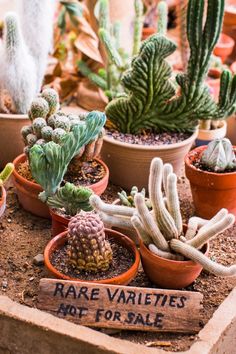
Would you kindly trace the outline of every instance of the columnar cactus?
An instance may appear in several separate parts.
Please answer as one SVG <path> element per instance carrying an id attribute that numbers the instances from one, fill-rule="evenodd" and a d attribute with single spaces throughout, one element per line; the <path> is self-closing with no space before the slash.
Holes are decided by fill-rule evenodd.
<path id="1" fill-rule="evenodd" d="M 223 172 L 227 170 L 232 170 L 236 169 L 236 157 L 235 152 L 231 143 L 228 138 L 223 138 L 225 139 L 216 139 L 210 142 L 201 157 L 201 162 L 205 167 L 214 172 Z"/>
<path id="2" fill-rule="evenodd" d="M 86 211 L 91 211 L 92 208 L 89 202 L 90 197 L 93 193 L 91 189 L 84 187 L 77 187 L 71 183 L 67 183 L 62 187 L 57 190 L 55 195 L 47 199 L 47 203 L 50 208 L 62 209 L 65 210 L 66 215 L 70 216 L 74 216 L 80 212 L 81 210 Z"/>
<path id="3" fill-rule="evenodd" d="M 206 20 L 203 24 L 205 0 L 189 0 L 188 5 L 187 34 L 190 47 L 190 56 L 186 73 L 177 75 L 176 80 L 179 87 L 177 91 L 171 80 L 171 68 L 165 59 L 176 50 L 176 45 L 164 36 L 157 34 L 152 36 L 143 42 L 138 56 L 132 60 L 131 69 L 124 73 L 122 81 L 127 96 L 114 99 L 106 106 L 106 113 L 113 126 L 121 132 L 135 134 L 139 133 L 144 129 L 160 132 L 170 131 L 179 132 L 192 132 L 196 129 L 199 119 L 205 120 L 210 119 L 223 119 L 231 115 L 236 109 L 236 77 L 226 70 L 221 75 L 219 102 L 215 102 L 209 92 L 208 86 L 204 82 L 208 71 L 213 49 L 218 40 L 221 30 L 224 8 L 224 0 L 209 0 L 206 16 Z"/>
<path id="4" fill-rule="evenodd" d="M 84 271 L 96 273 L 100 271 L 107 271 L 112 261 L 112 252 L 111 247 L 105 236 L 104 225 L 97 215 L 90 213 L 81 214 L 81 212 L 71 219 L 68 226 L 68 248 L 67 252 L 69 257 L 69 261 L 74 268 L 79 272 Z"/>
<path id="5" fill-rule="evenodd" d="M 229 276 L 236 275 L 236 265 L 229 267 L 222 266 L 212 261 L 200 251 L 204 244 L 233 225 L 236 217 L 225 209 L 220 210 L 211 220 L 206 220 L 196 217 L 190 218 L 185 235 L 182 228 L 182 219 L 180 211 L 177 189 L 177 179 L 169 164 L 163 165 L 161 158 L 154 158 L 151 164 L 149 180 L 149 195 L 153 210 L 149 211 L 145 203 L 145 198 L 141 193 L 137 193 L 134 198 L 135 208 L 121 206 L 117 206 L 106 204 L 100 200 L 98 196 L 90 196 L 90 204 L 98 211 L 103 220 L 113 226 L 117 226 L 130 229 L 132 224 L 141 238 L 150 251 L 161 257 L 174 260 L 190 259 L 201 264 L 207 270 L 217 275 L 224 276 Z M 164 187 L 164 194 L 162 187 Z"/>

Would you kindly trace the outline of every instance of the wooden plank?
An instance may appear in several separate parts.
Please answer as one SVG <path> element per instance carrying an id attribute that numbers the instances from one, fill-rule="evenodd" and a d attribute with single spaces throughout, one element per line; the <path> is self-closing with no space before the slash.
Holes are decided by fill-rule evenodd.
<path id="1" fill-rule="evenodd" d="M 69 281 L 50 279 L 42 279 L 40 282 L 40 287 L 37 307 L 59 317 L 70 320 L 75 323 L 87 326 L 105 328 L 117 328 L 129 330 L 155 331 L 162 332 L 171 332 L 194 333 L 200 330 L 199 324 L 201 316 L 203 294 L 197 292 L 143 288 L 124 286 L 107 285 Z"/>

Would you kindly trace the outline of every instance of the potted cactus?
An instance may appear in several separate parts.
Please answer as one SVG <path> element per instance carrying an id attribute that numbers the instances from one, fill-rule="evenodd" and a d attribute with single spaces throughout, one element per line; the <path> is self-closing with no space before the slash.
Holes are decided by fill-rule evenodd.
<path id="1" fill-rule="evenodd" d="M 1 154 L 0 165 L 2 168 L 8 161 L 12 161 L 23 149 L 23 145 L 19 133 L 22 127 L 29 122 L 27 113 L 34 96 L 40 91 L 44 75 L 46 69 L 48 53 L 51 47 L 52 37 L 54 6 L 54 0 L 48 4 L 48 0 L 37 0 L 33 1 L 21 0 L 21 23 L 19 20 L 18 15 L 12 12 L 7 13 L 4 20 L 3 39 L 0 48 L 0 143 Z M 14 144 L 9 144 L 9 141 L 14 142 Z"/>
<path id="2" fill-rule="evenodd" d="M 223 207 L 227 209 L 236 216 L 236 157 L 235 155 L 236 147 L 233 147 L 228 139 L 224 138 L 225 139 L 217 139 L 213 141 L 207 146 L 198 147 L 187 154 L 185 158 L 185 173 L 190 182 L 191 189 L 195 208 L 196 214 L 202 217 L 207 218 L 211 217 Z"/>
<path id="3" fill-rule="evenodd" d="M 8 163 L 0 174 L 0 217 L 2 216 L 5 210 L 6 206 L 6 191 L 4 187 L 4 184 L 8 179 L 12 173 L 14 169 L 14 165 L 12 163 Z"/>
<path id="4" fill-rule="evenodd" d="M 113 230 L 105 229 L 103 224 L 98 215 L 91 213 L 80 213 L 73 217 L 68 224 L 68 230 L 58 235 L 51 240 L 45 249 L 44 255 L 46 267 L 52 272 L 55 277 L 69 280 L 86 281 L 109 284 L 121 284 L 126 285 L 134 278 L 138 270 L 140 259 L 139 254 L 133 242 L 123 235 Z"/>
<path id="5" fill-rule="evenodd" d="M 236 97 L 235 80 L 229 71 L 223 71 L 221 78 L 220 100 L 217 104 L 210 94 L 205 82 L 209 67 L 211 54 L 220 34 L 223 15 L 223 0 L 209 1 L 207 11 L 206 21 L 203 26 L 204 2 L 190 0 L 188 4 L 187 32 L 190 49 L 190 57 L 187 68 L 186 73 L 177 75 L 175 80 L 179 86 L 177 90 L 171 79 L 171 69 L 165 58 L 175 51 L 176 47 L 174 43 L 161 34 L 153 35 L 142 43 L 139 53 L 132 61 L 130 70 L 124 73 L 122 80 L 125 90 L 125 94 L 112 100 L 106 107 L 106 115 L 113 130 L 107 131 L 104 141 L 102 152 L 102 158 L 107 164 L 110 170 L 112 182 L 128 189 L 134 184 L 139 188 L 147 186 L 149 163 L 154 156 L 159 156 L 166 162 L 171 162 L 176 172 L 180 170 L 185 154 L 190 148 L 197 135 L 197 128 L 199 119 L 206 120 L 221 120 L 233 113 L 236 108 Z M 208 38 L 209 28 L 214 28 Z M 211 16 L 212 10 L 216 15 Z M 198 34 L 196 38 L 196 27 Z M 195 16 L 196 12 L 200 16 Z"/>
<path id="6" fill-rule="evenodd" d="M 108 181 L 108 170 L 105 164 L 100 160 L 96 158 L 99 155 L 102 143 L 102 129 L 105 122 L 105 114 L 94 111 L 84 116 L 66 115 L 57 109 L 59 105 L 57 92 L 52 89 L 46 89 L 32 102 L 29 114 L 32 124 L 22 128 L 22 135 L 26 146 L 25 153 L 17 157 L 14 161 L 15 167 L 14 178 L 20 202 L 25 209 L 39 216 L 48 217 L 49 215 L 48 207 L 40 201 L 47 202 L 47 199 L 55 194 L 60 186 L 62 181 L 75 183 L 77 186 L 84 183 L 96 193 L 101 194 L 106 188 Z M 41 191 L 40 197 L 41 201 L 37 197 Z"/>

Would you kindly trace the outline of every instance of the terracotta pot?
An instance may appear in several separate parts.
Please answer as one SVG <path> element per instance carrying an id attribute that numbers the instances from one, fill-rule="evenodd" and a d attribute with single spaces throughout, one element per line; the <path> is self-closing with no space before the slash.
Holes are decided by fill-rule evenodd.
<path id="1" fill-rule="evenodd" d="M 236 41 L 236 7 L 235 0 L 230 1 L 226 2 L 224 14 L 223 31 L 226 34 L 230 36 Z M 234 46 L 234 49 L 231 55 L 231 57 L 234 61 L 235 60 L 236 50 L 236 46 Z"/>
<path id="2" fill-rule="evenodd" d="M 101 283 L 105 284 L 124 285 L 128 285 L 133 279 L 137 274 L 140 261 L 139 253 L 133 241 L 124 235 L 120 233 L 113 230 L 105 229 L 106 236 L 110 239 L 115 239 L 117 243 L 121 244 L 132 252 L 134 256 L 134 262 L 130 268 L 126 272 L 115 277 L 106 279 L 92 281 L 90 279 L 89 282 Z M 52 264 L 50 259 L 53 251 L 60 248 L 66 243 L 67 239 L 67 230 L 52 239 L 47 245 L 45 249 L 44 254 L 45 264 L 48 269 L 56 278 L 83 282 L 86 280 L 81 280 L 78 278 L 72 278 L 62 273 L 55 268 Z"/>
<path id="3" fill-rule="evenodd" d="M 231 116 L 231 117 L 227 119 L 227 132 L 226 137 L 230 140 L 233 145 L 236 145 L 236 115 L 235 115 Z"/>
<path id="4" fill-rule="evenodd" d="M 221 208 L 225 208 L 236 216 L 236 172 L 226 173 L 218 173 L 203 171 L 193 166 L 193 161 L 200 158 L 201 155 L 207 146 L 201 146 L 189 152 L 185 158 L 185 173 L 190 182 L 191 189 L 196 215 L 208 219 L 212 218 Z M 235 145 L 233 149 L 236 149 Z"/>
<path id="5" fill-rule="evenodd" d="M 219 139 L 224 138 L 226 135 L 227 128 L 227 124 L 224 120 L 220 122 L 221 124 L 221 126 L 219 128 L 215 129 L 199 129 L 198 134 L 198 136 L 195 142 L 195 143 L 197 147 L 200 146 L 206 145 L 211 141 L 218 138 Z"/>
<path id="6" fill-rule="evenodd" d="M 49 208 L 45 203 L 41 202 L 38 198 L 38 194 L 43 191 L 43 190 L 39 184 L 29 181 L 25 178 L 20 175 L 17 171 L 17 168 L 21 162 L 22 163 L 26 161 L 26 155 L 21 153 L 13 162 L 15 166 L 15 170 L 13 172 L 13 178 L 14 184 L 17 190 L 18 200 L 21 205 L 26 211 L 30 212 L 35 215 L 45 218 L 50 218 Z"/>
<path id="7" fill-rule="evenodd" d="M 236 61 L 235 61 L 231 64 L 230 68 L 233 73 L 236 74 Z"/>
<path id="8" fill-rule="evenodd" d="M 220 90 L 220 78 L 208 78 L 206 82 L 207 86 L 208 85 L 210 93 L 215 100 L 218 101 L 219 94 Z"/>
<path id="9" fill-rule="evenodd" d="M 157 31 L 157 29 L 153 27 L 143 27 L 142 32 L 142 40 L 144 40 L 148 38 L 152 35 L 156 33 Z"/>
<path id="10" fill-rule="evenodd" d="M 69 218 L 66 218 L 56 213 L 51 209 L 50 208 L 50 212 L 52 220 L 52 236 L 54 237 L 59 234 L 67 230 L 68 226 L 68 224 L 70 220 Z"/>
<path id="11" fill-rule="evenodd" d="M 29 124 L 29 120 L 27 115 L 6 114 L 0 114 L 0 149 L 1 153 L 0 158 L 0 168 L 4 168 L 8 162 L 12 162 L 15 157 L 22 153 L 24 146 L 20 131 L 22 127 Z"/>
<path id="12" fill-rule="evenodd" d="M 2 187 L 1 185 L 0 190 L 0 217 L 2 217 L 2 215 L 3 215 L 6 208 L 6 191 L 3 185 Z"/>
<path id="13" fill-rule="evenodd" d="M 112 138 L 105 136 L 103 140 L 103 145 L 101 153 L 102 159 L 108 166 L 110 173 L 110 179 L 113 183 L 118 185 L 125 189 L 130 190 L 134 185 L 140 188 L 148 188 L 148 179 L 151 160 L 157 156 L 163 159 L 164 163 L 171 163 L 176 173 L 180 172 L 183 162 L 185 154 L 188 152 L 197 136 L 198 132 L 197 131 L 187 139 L 181 142 L 174 144 L 158 146 L 150 146 L 138 145 L 121 142 Z"/>
<path id="14" fill-rule="evenodd" d="M 229 57 L 233 50 L 235 43 L 234 39 L 227 35 L 223 33 L 220 34 L 219 40 L 215 47 L 213 52 L 215 56 L 221 57 L 223 63 L 225 62 L 228 57 Z"/>
<path id="15" fill-rule="evenodd" d="M 188 286 L 198 277 L 202 270 L 202 266 L 201 265 L 190 260 L 183 261 L 179 261 L 169 260 L 158 256 L 153 253 L 146 247 L 142 241 L 140 241 L 140 248 L 141 260 L 143 268 L 149 279 L 155 284 L 162 288 L 175 289 L 180 289 Z M 204 244 L 203 253 L 208 256 L 209 247 L 209 243 L 205 245 Z"/>

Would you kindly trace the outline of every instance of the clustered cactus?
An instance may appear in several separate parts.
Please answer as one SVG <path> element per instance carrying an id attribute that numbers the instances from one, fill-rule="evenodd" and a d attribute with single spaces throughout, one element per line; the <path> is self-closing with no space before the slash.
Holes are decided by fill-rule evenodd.
<path id="1" fill-rule="evenodd" d="M 125 190 L 123 190 L 120 192 L 118 192 L 118 195 L 121 206 L 122 205 L 130 207 L 135 207 L 134 200 L 135 195 L 138 193 L 139 193 L 138 188 L 135 186 L 134 185 L 131 189 L 130 193 L 128 196 Z M 144 188 L 139 192 L 144 196 L 146 204 L 149 209 L 151 209 L 150 199 L 149 201 L 149 199 L 145 197 L 146 193 L 145 188 Z"/>
<path id="2" fill-rule="evenodd" d="M 149 195 L 153 211 L 149 211 L 145 203 L 145 198 L 141 193 L 137 193 L 134 198 L 135 208 L 124 206 L 118 206 L 106 204 L 100 200 L 99 196 L 91 196 L 90 199 L 91 204 L 99 213 L 104 222 L 110 222 L 113 226 L 117 226 L 125 228 L 135 228 L 143 242 L 152 252 L 161 257 L 174 260 L 179 260 L 190 259 L 200 264 L 208 271 L 220 276 L 229 276 L 236 275 L 236 265 L 226 267 L 211 260 L 201 252 L 202 247 L 211 239 L 224 231 L 233 225 L 236 217 L 225 209 L 221 209 L 211 220 L 206 220 L 194 217 L 189 220 L 188 227 L 184 236 L 183 225 L 177 188 L 177 177 L 173 172 L 173 167 L 169 164 L 164 164 L 160 158 L 153 158 L 151 165 L 149 179 Z M 163 186 L 164 192 L 162 191 Z"/>
<path id="3" fill-rule="evenodd" d="M 47 199 L 47 203 L 50 208 L 62 209 L 65 210 L 65 214 L 70 216 L 74 216 L 82 210 L 87 212 L 93 210 L 89 202 L 89 198 L 93 193 L 91 189 L 84 187 L 78 187 L 71 183 L 67 182 L 63 187 L 58 188 L 55 194 Z"/>
<path id="4" fill-rule="evenodd" d="M 68 225 L 68 248 L 67 253 L 69 257 L 69 262 L 78 272 L 83 271 L 96 273 L 100 271 L 107 271 L 112 261 L 112 252 L 110 244 L 106 239 L 105 234 L 104 225 L 97 215 L 90 213 L 80 213 L 71 219 Z"/>
<path id="5" fill-rule="evenodd" d="M 106 114 L 114 127 L 120 132 L 135 134 L 139 133 L 144 129 L 158 133 L 167 131 L 172 132 L 192 132 L 196 129 L 199 119 L 205 120 L 210 119 L 223 119 L 231 115 L 236 109 L 236 76 L 232 77 L 231 71 L 224 70 L 221 76 L 220 91 L 218 104 L 211 96 L 208 87 L 204 82 L 209 68 L 212 52 L 218 40 L 221 30 L 224 11 L 224 0 L 209 0 L 206 15 L 206 20 L 203 24 L 205 0 L 190 0 L 188 4 L 187 35 L 190 48 L 190 56 L 186 72 L 176 76 L 176 81 L 179 86 L 177 91 L 171 80 L 171 68 L 165 59 L 176 50 L 176 45 L 163 35 L 155 34 L 142 43 L 138 56 L 132 60 L 131 69 L 124 73 L 122 80 L 127 96 L 114 99 L 106 106 Z"/>
<path id="6" fill-rule="evenodd" d="M 223 172 L 229 170 L 235 170 L 236 168 L 236 157 L 235 152 L 231 143 L 228 138 L 223 138 L 225 139 L 216 139 L 210 142 L 207 147 L 204 151 L 201 157 L 201 164 L 205 167 L 211 171 L 216 172 Z"/>

